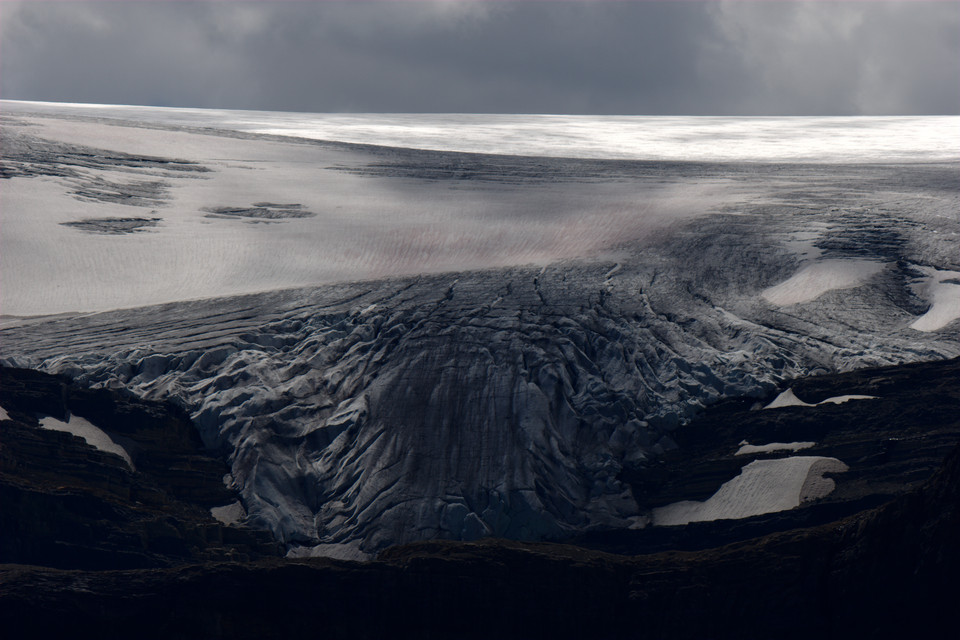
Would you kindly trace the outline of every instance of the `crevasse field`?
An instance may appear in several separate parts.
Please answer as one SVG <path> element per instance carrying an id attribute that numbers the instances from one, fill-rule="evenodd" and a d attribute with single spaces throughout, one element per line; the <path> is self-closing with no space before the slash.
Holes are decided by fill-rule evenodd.
<path id="1" fill-rule="evenodd" d="M 619 478 L 623 468 L 644 463 L 675 447 L 670 434 L 698 409 L 723 397 L 765 394 L 791 376 L 960 355 L 960 117 L 844 118 L 696 118 L 452 115 L 327 115 L 37 103 L 1 101 L 2 163 L 0 186 L 0 354 L 6 362 L 68 374 L 92 385 L 127 388 L 145 397 L 170 399 L 189 410 L 207 443 L 228 458 L 243 505 L 223 505 L 272 532 L 295 554 L 365 558 L 390 544 L 437 537 L 465 539 L 494 535 L 523 539 L 560 538 L 581 531 L 739 517 L 792 507 L 832 490 L 845 461 L 792 455 L 798 448 L 754 441 L 751 447 L 784 453 L 780 459 L 745 467 L 712 498 L 645 512 Z"/>

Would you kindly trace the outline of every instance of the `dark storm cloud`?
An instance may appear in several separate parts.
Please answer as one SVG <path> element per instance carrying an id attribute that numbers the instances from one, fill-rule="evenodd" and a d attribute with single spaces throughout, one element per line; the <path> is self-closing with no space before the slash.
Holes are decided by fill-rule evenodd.
<path id="1" fill-rule="evenodd" d="M 613 113 L 634 114 L 842 114 L 959 113 L 960 104 L 960 3 L 952 2 L 776 2 L 398 2 L 60 2 L 32 0 L 0 3 L 0 97 L 18 99 L 312 111 Z"/>

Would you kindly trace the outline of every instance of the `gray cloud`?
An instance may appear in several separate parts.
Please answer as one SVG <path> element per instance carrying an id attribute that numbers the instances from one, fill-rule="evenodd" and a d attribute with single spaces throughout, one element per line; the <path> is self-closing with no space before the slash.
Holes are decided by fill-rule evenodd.
<path id="1" fill-rule="evenodd" d="M 309 111 L 803 115 L 842 114 L 960 113 L 960 4 L 953 2 L 515 2 L 248 2 L 60 2 L 34 1 L 0 3 L 0 98 Z"/>

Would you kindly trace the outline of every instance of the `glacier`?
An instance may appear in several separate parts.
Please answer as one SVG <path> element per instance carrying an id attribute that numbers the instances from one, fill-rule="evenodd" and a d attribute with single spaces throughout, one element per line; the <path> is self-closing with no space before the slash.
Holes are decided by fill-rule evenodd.
<path id="1" fill-rule="evenodd" d="M 190 413 L 206 444 L 226 457 L 249 524 L 271 530 L 292 554 L 366 558 L 393 544 L 435 538 L 470 540 L 491 535 L 526 540 L 561 539 L 579 532 L 630 527 L 649 518 L 620 477 L 625 468 L 647 464 L 676 447 L 672 434 L 706 405 L 731 396 L 767 397 L 793 376 L 960 356 L 953 273 L 960 271 L 957 160 L 928 145 L 933 136 L 895 138 L 900 151 L 801 162 L 744 155 L 692 161 L 490 154 L 292 137 L 215 125 L 218 114 L 131 115 L 131 109 L 93 115 L 92 108 L 3 102 L 3 282 L 0 350 L 4 363 L 69 375 L 85 383 L 175 402 Z M 908 123 L 848 123 L 860 135 Z M 687 123 L 664 123 L 656 135 L 680 138 Z M 792 122 L 799 139 L 817 124 Z M 550 119 L 539 121 L 541 139 L 550 139 Z M 492 145 L 489 131 L 463 136 Z M 927 126 L 956 127 L 955 119 L 934 119 Z"/>

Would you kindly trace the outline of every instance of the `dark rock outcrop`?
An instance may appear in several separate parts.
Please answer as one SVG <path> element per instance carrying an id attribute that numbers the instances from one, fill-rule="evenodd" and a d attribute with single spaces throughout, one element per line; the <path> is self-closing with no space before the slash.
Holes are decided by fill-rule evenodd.
<path id="1" fill-rule="evenodd" d="M 801 455 L 835 457 L 850 467 L 836 478 L 836 489 L 826 496 L 789 510 L 742 519 L 696 522 L 680 527 L 649 527 L 638 530 L 598 530 L 569 540 L 575 544 L 617 553 L 639 554 L 674 549 L 698 550 L 781 531 L 824 524 L 882 504 L 919 487 L 932 476 L 960 438 L 960 358 L 947 361 L 917 363 L 797 379 L 785 385 L 810 404 L 847 394 L 873 397 L 834 404 L 761 409 L 773 396 L 763 399 L 739 398 L 722 401 L 674 433 L 678 448 L 645 465 L 627 466 L 621 475 L 644 508 L 653 508 L 682 500 L 706 500 L 752 460 Z M 780 451 L 735 455 L 744 440 L 754 444 L 806 442 L 814 445 L 795 454 Z"/>
<path id="2" fill-rule="evenodd" d="M 960 446 L 956 446 L 932 477 L 900 491 L 885 504 L 812 527 L 797 527 L 715 548 L 626 556 L 571 545 L 486 539 L 474 542 L 433 541 L 389 548 L 373 562 L 268 558 L 247 562 L 210 561 L 149 570 L 80 571 L 10 564 L 0 566 L 0 624 L 7 633 L 35 636 L 177 638 L 493 638 L 890 638 L 947 636 L 960 625 L 955 577 L 960 570 Z M 921 421 L 928 434 L 951 426 L 954 419 L 938 402 L 954 402 L 957 361 L 921 364 L 796 382 L 797 394 L 817 401 L 821 392 L 874 390 L 877 395 L 912 394 L 890 407 L 888 428 L 906 432 Z M 791 417 L 817 415 L 793 410 L 743 412 L 733 404 L 717 408 L 717 415 L 740 416 L 742 430 L 757 428 L 747 418 L 790 428 Z M 64 389 L 70 408 L 73 389 L 59 378 L 47 393 L 21 393 L 22 403 L 8 410 L 15 420 L 26 411 L 48 411 L 56 405 L 54 388 Z M 937 447 L 914 449 L 920 474 Z M 854 439 L 851 430 L 825 430 L 823 438 Z M 719 418 L 715 425 L 719 442 L 730 435 Z M 112 409 L 94 417 L 106 425 Z"/>
<path id="3" fill-rule="evenodd" d="M 829 525 L 778 534 L 713 550 L 624 557 L 563 545 L 486 540 L 473 543 L 428 542 L 388 550 L 375 562 L 364 564 L 326 560 L 215 564 L 145 572 L 69 572 L 21 566 L 0 567 L 0 622 L 8 630 L 95 638 L 104 632 L 152 638 L 285 638 L 302 636 L 332 638 L 808 638 L 874 638 L 941 637 L 959 624 L 954 576 L 960 569 L 960 548 L 954 543 L 960 527 L 960 448 L 929 484 L 887 505 Z"/>
<path id="4" fill-rule="evenodd" d="M 235 502 L 239 497 L 222 483 L 228 470 L 224 462 L 205 452 L 195 428 L 182 411 L 168 404 L 138 400 L 130 394 L 80 388 L 64 378 L 24 369 L 0 368 L 0 402 L 9 417 L 0 423 L 0 562 L 44 565 L 58 568 L 111 569 L 158 567 L 214 559 L 245 560 L 278 553 L 268 533 L 221 524 L 211 516 L 210 509 Z M 80 437 L 65 432 L 41 428 L 38 417 L 49 416 L 65 421 L 71 415 L 81 416 L 98 427 L 129 453 L 133 468 L 119 455 L 95 448 Z"/>

